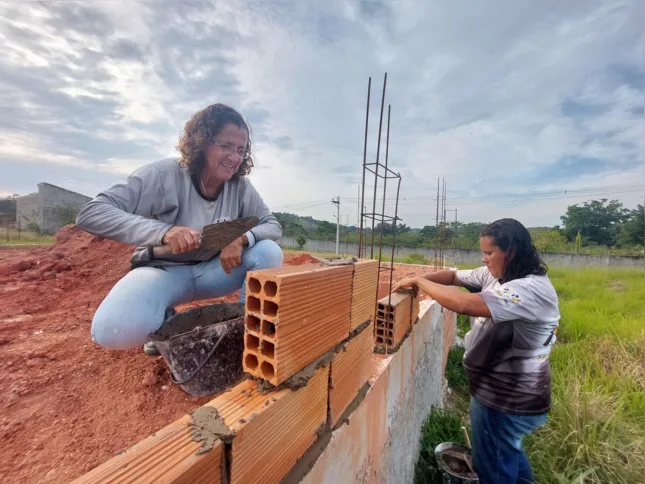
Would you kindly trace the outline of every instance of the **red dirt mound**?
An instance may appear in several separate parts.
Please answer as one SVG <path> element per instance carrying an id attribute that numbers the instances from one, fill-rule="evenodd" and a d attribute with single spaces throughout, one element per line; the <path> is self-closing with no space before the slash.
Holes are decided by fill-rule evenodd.
<path id="1" fill-rule="evenodd" d="M 108 351 L 91 342 L 90 331 L 92 315 L 109 290 L 128 270 L 132 247 L 90 235 L 70 225 L 58 232 L 54 247 L 0 249 L 0 365 L 4 377 L 0 400 L 0 483 L 67 483 L 211 399 L 190 397 L 170 381 L 168 370 L 162 358 L 149 358 L 139 349 L 128 351 Z M 309 255 L 286 252 L 284 265 L 298 265 L 317 261 Z M 237 293 L 220 299 L 195 302 L 176 308 L 181 310 L 209 303 L 237 300 Z"/>

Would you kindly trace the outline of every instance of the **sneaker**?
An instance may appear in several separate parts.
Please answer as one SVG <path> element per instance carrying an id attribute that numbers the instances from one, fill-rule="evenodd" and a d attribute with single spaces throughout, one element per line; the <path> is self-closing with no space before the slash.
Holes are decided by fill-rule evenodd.
<path id="1" fill-rule="evenodd" d="M 143 350 L 147 355 L 152 356 L 160 356 L 160 353 L 155 343 L 150 341 L 143 345 Z M 173 316 L 177 313 L 174 307 L 166 309 L 164 317 L 164 321 L 168 320 L 169 318 Z"/>
<path id="2" fill-rule="evenodd" d="M 143 345 L 143 350 L 147 355 L 152 356 L 160 356 L 160 353 L 156 345 L 153 341 L 150 341 Z"/>

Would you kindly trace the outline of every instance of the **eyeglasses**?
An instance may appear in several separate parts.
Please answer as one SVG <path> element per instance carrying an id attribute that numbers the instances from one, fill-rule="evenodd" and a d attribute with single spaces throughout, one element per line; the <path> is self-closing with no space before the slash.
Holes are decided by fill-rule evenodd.
<path id="1" fill-rule="evenodd" d="M 221 143 L 214 140 L 210 140 L 211 143 L 221 148 L 225 153 L 229 154 L 235 154 L 243 160 L 247 159 L 250 155 L 250 151 L 246 147 L 242 147 L 238 148 L 235 144 L 231 143 Z"/>

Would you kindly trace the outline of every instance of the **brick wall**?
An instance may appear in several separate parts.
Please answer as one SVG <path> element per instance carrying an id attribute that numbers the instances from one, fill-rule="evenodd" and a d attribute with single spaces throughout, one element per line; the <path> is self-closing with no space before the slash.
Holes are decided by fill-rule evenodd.
<path id="1" fill-rule="evenodd" d="M 454 337 L 455 313 L 443 310 L 435 301 L 421 301 L 419 318 L 393 354 L 381 355 L 373 352 L 373 324 L 369 321 L 350 332 L 346 340 L 332 349 L 331 358 L 320 363 L 318 359 L 311 363 L 311 375 L 304 385 L 293 387 L 272 387 L 257 379 L 248 379 L 199 408 L 81 477 L 74 483 L 133 482 L 268 482 L 336 483 L 341 482 L 412 482 L 419 449 L 422 423 L 434 405 L 441 405 L 444 356 Z M 257 273 L 248 275 L 257 282 L 250 292 L 265 302 L 279 298 L 276 331 L 280 331 L 280 317 L 286 329 L 298 323 L 290 321 L 287 287 L 293 283 L 305 303 L 312 303 L 306 292 L 312 287 L 306 277 L 294 278 L 291 271 L 273 272 L 267 270 L 263 279 Z M 314 271 L 312 278 L 343 279 L 338 271 Z M 280 343 L 277 333 L 266 332 L 273 339 L 277 356 Z M 259 331 L 254 325 L 246 334 L 264 335 L 261 322 Z M 252 308 L 262 322 L 267 315 L 262 309 L 258 313 Z M 307 341 L 303 340 L 303 347 L 309 352 Z M 349 298 L 354 291 L 345 291 Z M 307 325 L 305 317 L 300 324 Z"/>
<path id="2" fill-rule="evenodd" d="M 443 332 L 443 372 L 445 372 L 448 357 L 448 353 L 450 349 L 453 345 L 455 340 L 456 328 L 456 313 L 455 313 L 444 308 L 442 308 L 444 329 Z"/>

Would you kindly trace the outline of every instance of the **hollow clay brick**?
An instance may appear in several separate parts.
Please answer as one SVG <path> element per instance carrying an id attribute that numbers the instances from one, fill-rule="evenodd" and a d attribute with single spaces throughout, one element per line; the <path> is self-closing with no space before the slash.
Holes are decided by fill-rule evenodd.
<path id="1" fill-rule="evenodd" d="M 354 265 L 352 289 L 351 314 L 350 330 L 354 329 L 369 319 L 374 320 L 375 303 L 378 289 L 378 261 L 372 260 L 359 260 Z"/>
<path id="2" fill-rule="evenodd" d="M 412 310 L 412 291 L 400 291 L 384 297 L 378 301 L 377 308 L 377 313 L 374 340 L 376 345 L 390 349 L 396 347 L 404 336 L 412 324 L 411 320 Z M 387 338 L 380 336 L 376 330 L 382 330 L 386 333 Z"/>
<path id="3" fill-rule="evenodd" d="M 266 395 L 259 394 L 245 400 L 245 395 L 241 395 L 241 403 L 246 404 L 248 408 L 238 412 L 240 419 L 230 424 L 236 435 L 232 442 L 230 476 L 230 483 L 279 483 L 316 439 L 318 429 L 327 421 L 327 403 L 329 372 L 329 367 L 324 367 L 317 370 L 306 386 L 294 391 L 287 389 L 272 392 Z M 232 393 L 240 393 L 233 389 Z"/>
<path id="4" fill-rule="evenodd" d="M 217 441 L 210 451 L 197 455 L 201 444 L 191 439 L 189 432 L 189 423 L 193 420 L 188 414 L 120 454 L 75 480 L 72 484 L 105 483 L 115 484 L 136 483 L 151 483 L 195 484 L 220 483 L 221 473 L 223 443 Z"/>
<path id="5" fill-rule="evenodd" d="M 245 351 L 243 359 L 243 368 L 247 373 L 278 385 L 298 371 L 348 337 L 350 330 L 350 319 L 353 265 L 327 266 L 320 263 L 301 266 L 256 271 L 247 273 L 247 293 L 245 321 L 246 335 L 251 335 L 255 338 L 245 338 Z"/>
<path id="6" fill-rule="evenodd" d="M 335 356 L 331 364 L 330 393 L 330 411 L 332 428 L 337 425 L 339 418 L 357 395 L 359 391 L 370 378 L 372 371 L 373 341 L 373 322 L 347 343 L 344 351 L 339 351 Z"/>

